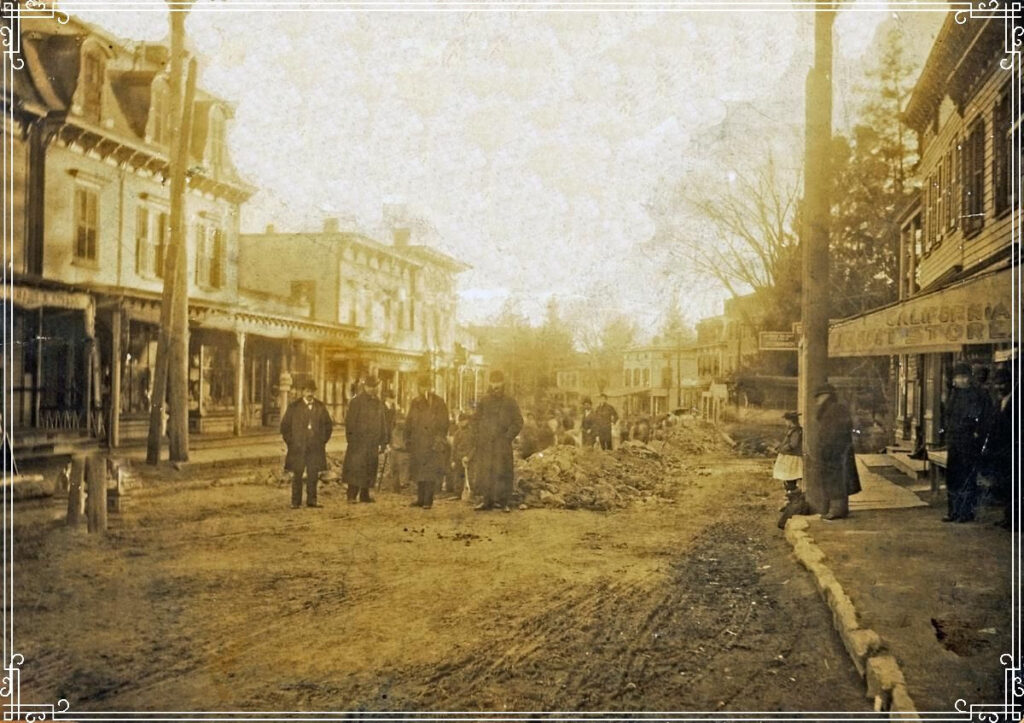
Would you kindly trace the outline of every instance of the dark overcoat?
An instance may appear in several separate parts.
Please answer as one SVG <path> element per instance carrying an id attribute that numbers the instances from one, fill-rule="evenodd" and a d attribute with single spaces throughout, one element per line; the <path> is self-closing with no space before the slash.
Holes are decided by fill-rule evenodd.
<path id="1" fill-rule="evenodd" d="M 362 488 L 372 488 L 378 470 L 378 454 L 388 441 L 387 423 L 384 404 L 378 398 L 360 392 L 349 404 L 345 420 L 347 447 L 344 460 L 342 478 L 344 483 Z"/>
<path id="2" fill-rule="evenodd" d="M 607 402 L 601 402 L 594 410 L 592 414 L 592 429 L 597 436 L 610 436 L 612 426 L 619 418 L 615 408 Z"/>
<path id="3" fill-rule="evenodd" d="M 332 434 L 333 424 L 326 407 L 321 401 L 314 399 L 310 406 L 301 398 L 290 403 L 281 421 L 280 431 L 287 446 L 285 469 L 301 475 L 304 468 L 313 473 L 327 469 L 327 463 L 325 447 Z"/>
<path id="4" fill-rule="evenodd" d="M 947 489 L 956 489 L 967 483 L 977 474 L 986 426 L 990 424 L 991 408 L 991 399 L 980 389 L 974 385 L 963 388 L 953 388 L 947 402 L 944 416 L 945 438 L 948 453 L 946 475 Z"/>
<path id="5" fill-rule="evenodd" d="M 831 396 L 817 411 L 818 427 L 817 443 L 812 451 L 816 465 L 821 475 L 823 490 L 826 499 L 837 499 L 860 492 L 861 488 L 853 447 L 851 415 L 847 407 Z"/>
<path id="6" fill-rule="evenodd" d="M 991 473 L 999 483 L 1008 482 L 1011 478 L 1011 472 L 1014 446 L 1012 437 L 1013 421 L 1013 397 L 1008 397 L 995 403 L 988 428 L 983 450 L 983 455 Z M 1019 457 L 1019 439 L 1017 443 Z"/>
<path id="7" fill-rule="evenodd" d="M 406 448 L 410 455 L 410 478 L 416 482 L 438 482 L 445 476 L 447 463 L 447 434 L 449 423 L 449 412 L 446 404 L 440 396 L 430 392 L 426 397 L 418 396 L 411 402 L 404 430 Z"/>
<path id="8" fill-rule="evenodd" d="M 480 400 L 471 424 L 473 444 L 472 467 L 472 481 L 481 493 L 511 486 L 514 472 L 513 453 L 513 441 L 522 428 L 524 421 L 516 400 L 502 394 L 489 394 Z"/>

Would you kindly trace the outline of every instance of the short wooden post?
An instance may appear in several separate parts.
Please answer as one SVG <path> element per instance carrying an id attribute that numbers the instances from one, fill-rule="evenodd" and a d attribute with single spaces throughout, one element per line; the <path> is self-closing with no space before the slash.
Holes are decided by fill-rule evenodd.
<path id="1" fill-rule="evenodd" d="M 75 455 L 72 460 L 69 482 L 67 513 L 66 522 L 68 526 L 77 526 L 80 522 L 84 497 L 83 481 L 85 466 L 85 460 L 83 456 Z"/>
<path id="2" fill-rule="evenodd" d="M 90 455 L 86 461 L 87 510 L 88 528 L 89 533 L 105 532 L 107 528 L 107 491 L 106 464 L 104 458 L 99 455 Z"/>

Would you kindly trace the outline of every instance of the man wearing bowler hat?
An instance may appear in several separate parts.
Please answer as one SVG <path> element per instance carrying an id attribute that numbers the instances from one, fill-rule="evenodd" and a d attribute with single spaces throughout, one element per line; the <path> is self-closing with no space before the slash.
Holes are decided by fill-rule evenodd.
<path id="1" fill-rule="evenodd" d="M 410 476 L 417 486 L 417 500 L 412 504 L 427 510 L 432 507 L 435 490 L 445 475 L 447 464 L 447 435 L 449 424 L 449 413 L 445 401 L 433 391 L 433 380 L 430 374 L 420 374 L 417 379 L 418 395 L 411 402 L 404 431 L 406 447 L 410 455 Z"/>
<path id="2" fill-rule="evenodd" d="M 347 445 L 342 472 L 343 481 L 347 486 L 347 499 L 349 503 L 361 502 L 365 503 L 374 502 L 370 495 L 370 490 L 375 481 L 378 469 L 380 452 L 386 448 L 389 438 L 385 408 L 378 396 L 379 382 L 374 376 L 364 380 L 362 391 L 350 401 L 345 420 L 345 429 Z"/>
<path id="3" fill-rule="evenodd" d="M 333 430 L 333 423 L 325 405 L 315 398 L 316 384 L 309 378 L 300 385 L 302 396 L 289 405 L 281 422 L 280 430 L 287 447 L 285 469 L 292 473 L 292 486 L 291 507 L 296 508 L 301 507 L 303 483 L 305 476 L 306 502 L 308 507 L 319 507 L 317 500 L 318 473 L 328 468 L 325 448 Z"/>
<path id="4" fill-rule="evenodd" d="M 515 400 L 505 394 L 503 373 L 496 370 L 490 373 L 487 392 L 479 402 L 472 426 L 472 444 L 473 483 L 479 485 L 484 500 L 475 510 L 489 510 L 497 506 L 509 513 L 514 472 L 512 443 L 523 427 L 523 417 Z"/>
<path id="5" fill-rule="evenodd" d="M 946 475 L 947 501 L 947 514 L 942 521 L 964 523 L 974 519 L 978 495 L 977 479 L 979 462 L 984 441 L 983 436 L 990 417 L 991 403 L 990 397 L 975 384 L 970 365 L 960 361 L 952 368 L 952 387 L 945 406 L 944 423 L 945 442 L 948 450 Z"/>

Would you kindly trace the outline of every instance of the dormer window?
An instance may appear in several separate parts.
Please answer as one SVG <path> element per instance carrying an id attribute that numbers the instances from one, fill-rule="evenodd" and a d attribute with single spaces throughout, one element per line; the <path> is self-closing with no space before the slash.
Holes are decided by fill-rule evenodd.
<path id="1" fill-rule="evenodd" d="M 103 60 L 97 52 L 91 52 L 84 55 L 82 70 L 82 112 L 85 117 L 96 122 L 101 120 L 103 79 Z"/>
<path id="2" fill-rule="evenodd" d="M 209 162 L 211 167 L 216 174 L 224 169 L 226 159 L 225 146 L 225 123 L 220 111 L 217 109 L 213 109 L 210 115 L 209 134 L 210 132 L 209 147 Z"/>
<path id="3" fill-rule="evenodd" d="M 153 143 L 162 145 L 167 143 L 168 129 L 168 93 L 164 87 L 159 86 L 154 88 L 150 112 L 152 116 L 151 121 L 151 139 Z"/>

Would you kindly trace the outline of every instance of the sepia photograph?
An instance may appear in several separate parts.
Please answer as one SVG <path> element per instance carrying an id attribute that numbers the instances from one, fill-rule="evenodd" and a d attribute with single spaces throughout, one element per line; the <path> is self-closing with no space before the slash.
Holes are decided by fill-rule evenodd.
<path id="1" fill-rule="evenodd" d="M 1021 613 L 1021 55 L 1024 33 L 1020 2 L 988 0 L 2 0 L 3 104 L 3 642 L 0 691 L 4 721 L 149 720 L 543 719 L 1019 721 L 1024 713 Z"/>

